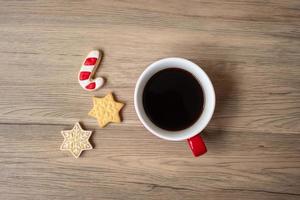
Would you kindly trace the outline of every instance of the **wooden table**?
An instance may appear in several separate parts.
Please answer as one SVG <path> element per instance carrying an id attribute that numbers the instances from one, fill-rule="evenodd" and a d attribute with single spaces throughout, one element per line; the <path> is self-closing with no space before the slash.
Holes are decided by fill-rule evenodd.
<path id="1" fill-rule="evenodd" d="M 0 152 L 0 198 L 4 200 L 17 199 L 27 200 L 42 199 L 157 199 L 161 200 L 179 199 L 300 199 L 300 4 L 299 0 L 258 1 L 194 1 L 190 0 L 158 1 L 11 1 L 1 0 L 0 7 Z M 201 158 L 193 158 L 185 142 L 171 142 L 162 140 L 149 133 L 140 123 L 134 110 L 133 95 L 135 84 L 140 74 L 149 64 L 158 59 L 173 56 L 185 57 L 201 65 L 211 78 L 216 89 L 217 105 L 212 121 L 203 133 L 209 152 Z M 112 124 L 102 129 L 98 127 L 96 120 L 86 115 L 92 107 L 92 96 L 103 96 L 112 90 L 119 100 L 126 103 L 121 124 Z M 92 48 L 100 48 L 106 54 L 97 75 L 106 77 L 107 82 L 104 88 L 93 93 L 85 92 L 77 83 L 77 75 L 84 57 Z M 78 121 L 82 122 L 85 128 L 95 131 L 91 139 L 95 149 L 84 153 L 79 159 L 74 159 L 69 152 L 58 150 L 63 140 L 60 131 L 70 129 Z"/>

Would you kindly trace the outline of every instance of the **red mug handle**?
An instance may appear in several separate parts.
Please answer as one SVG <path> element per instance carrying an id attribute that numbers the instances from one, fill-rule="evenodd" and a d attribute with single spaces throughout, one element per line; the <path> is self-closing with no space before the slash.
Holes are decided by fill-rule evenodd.
<path id="1" fill-rule="evenodd" d="M 187 139 L 189 145 L 195 157 L 197 157 L 206 153 L 207 151 L 206 146 L 203 140 L 199 134 L 195 136 L 194 136 L 191 138 Z"/>

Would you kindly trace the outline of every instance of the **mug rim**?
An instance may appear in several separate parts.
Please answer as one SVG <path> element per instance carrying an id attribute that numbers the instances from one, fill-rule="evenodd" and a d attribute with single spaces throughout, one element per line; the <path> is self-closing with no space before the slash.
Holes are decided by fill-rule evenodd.
<path id="1" fill-rule="evenodd" d="M 134 107 L 139 119 L 147 130 L 148 130 L 153 134 L 163 139 L 175 141 L 184 140 L 192 137 L 200 133 L 207 125 L 211 119 L 213 115 L 215 107 L 215 92 L 211 81 L 206 73 L 202 70 L 200 66 L 186 59 L 177 57 L 171 57 L 158 60 L 149 65 L 142 73 L 137 81 L 134 93 Z M 169 68 L 179 68 L 189 72 L 196 78 L 202 88 L 204 96 L 204 101 L 203 110 L 201 114 L 195 123 L 185 129 L 177 131 L 169 131 L 161 128 L 154 124 L 149 118 L 145 112 L 142 101 L 144 88 L 149 79 L 156 73 L 162 70 Z"/>

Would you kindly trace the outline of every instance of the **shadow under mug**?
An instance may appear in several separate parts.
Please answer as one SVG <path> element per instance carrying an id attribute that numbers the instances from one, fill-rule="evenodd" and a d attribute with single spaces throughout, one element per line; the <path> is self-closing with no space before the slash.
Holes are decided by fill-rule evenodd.
<path id="1" fill-rule="evenodd" d="M 212 117 L 215 107 L 215 94 L 213 86 L 208 76 L 199 66 L 192 62 L 188 60 L 181 58 L 167 58 L 156 61 L 146 68 L 146 70 L 142 73 L 137 82 L 136 85 L 134 97 L 134 103 L 136 112 L 140 120 L 145 127 L 153 134 L 163 139 L 172 141 L 187 140 L 190 147 L 194 155 L 195 156 L 199 156 L 207 152 L 206 147 L 200 135 L 201 131 L 206 127 Z M 161 128 L 155 125 L 148 117 L 145 112 L 143 104 L 143 94 L 144 88 L 149 79 L 155 74 L 160 71 L 168 68 L 179 68 L 187 71 L 194 75 L 195 78 L 197 79 L 203 90 L 204 98 L 204 102 L 203 109 L 202 113 L 196 122 L 191 126 L 183 130 L 177 131 L 169 131 Z"/>

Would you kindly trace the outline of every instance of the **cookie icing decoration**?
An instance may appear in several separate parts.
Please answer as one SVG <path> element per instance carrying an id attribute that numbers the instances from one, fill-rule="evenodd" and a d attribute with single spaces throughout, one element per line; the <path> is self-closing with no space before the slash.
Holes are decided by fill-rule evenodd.
<path id="1" fill-rule="evenodd" d="M 82 152 L 82 151 L 87 150 L 93 149 L 92 145 L 90 144 L 89 139 L 92 133 L 92 131 L 89 131 L 83 130 L 79 123 L 78 121 L 71 130 L 67 130 L 61 131 L 62 136 L 63 134 L 64 140 L 60 148 L 60 150 L 66 150 L 70 151 L 72 155 L 76 158 L 78 158 Z"/>
<path id="2" fill-rule="evenodd" d="M 94 105 L 92 109 L 89 113 L 89 115 L 97 119 L 98 123 L 101 128 L 105 127 L 108 123 L 113 122 L 117 123 L 121 122 L 121 120 L 119 114 L 120 111 L 124 105 L 125 104 L 115 101 L 112 93 L 110 93 L 105 96 L 106 97 L 101 98 L 97 97 L 93 97 L 93 105 Z"/>
<path id="3" fill-rule="evenodd" d="M 95 73 L 98 66 L 102 57 L 102 52 L 101 52 L 98 50 L 94 50 L 90 52 L 89 52 L 82 65 L 80 71 L 78 75 L 78 81 L 82 88 L 88 91 L 94 91 L 98 89 L 103 86 L 104 82 L 104 78 L 100 77 L 93 79 L 92 78 Z"/>

